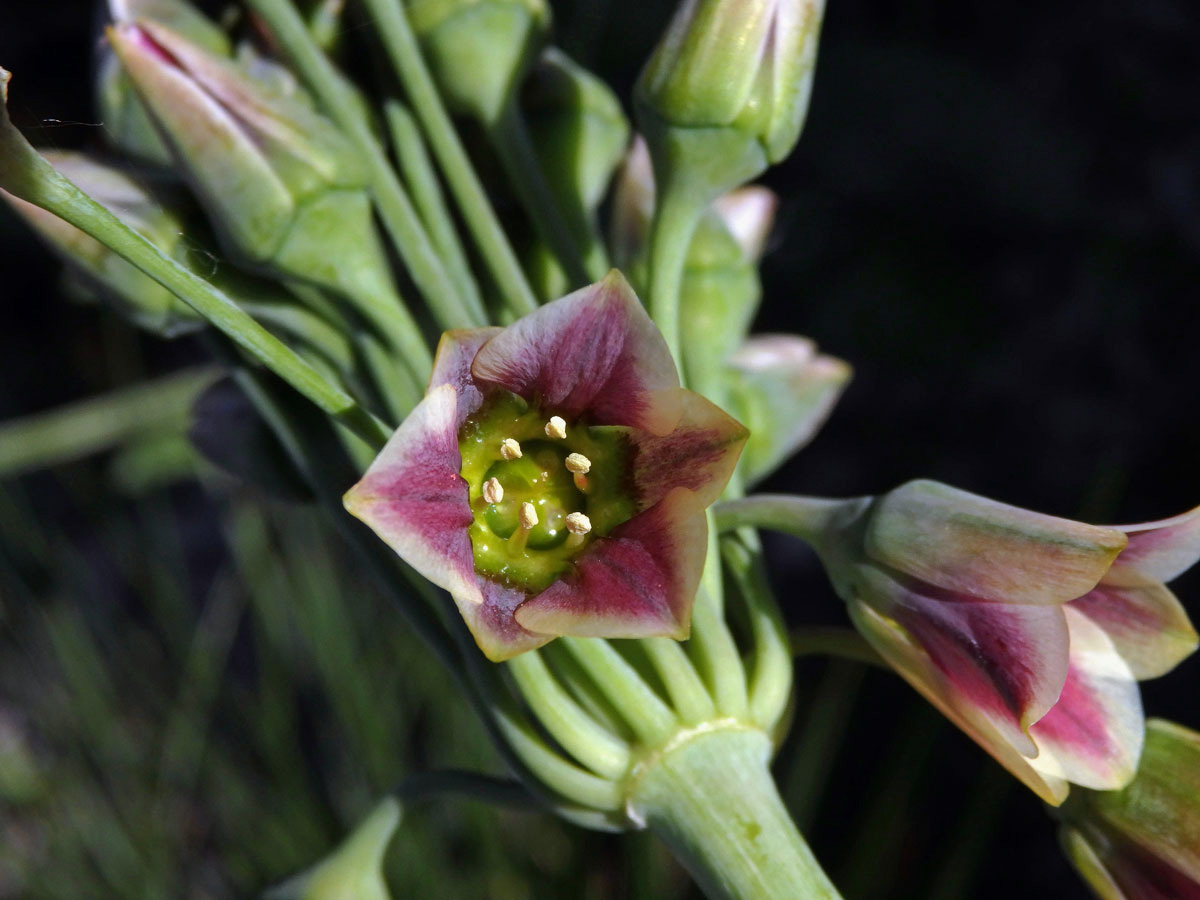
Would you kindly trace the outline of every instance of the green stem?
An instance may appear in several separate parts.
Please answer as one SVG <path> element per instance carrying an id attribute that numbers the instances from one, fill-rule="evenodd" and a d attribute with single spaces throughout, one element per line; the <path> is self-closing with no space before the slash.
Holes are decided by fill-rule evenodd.
<path id="1" fill-rule="evenodd" d="M 483 325 L 486 320 L 482 306 L 474 307 L 460 294 L 446 272 L 407 195 L 370 128 L 359 96 L 317 45 L 299 14 L 288 0 L 248 0 L 248 5 L 261 17 L 300 72 L 307 86 L 319 99 L 323 109 L 344 131 L 360 152 L 369 176 L 373 197 L 395 246 L 430 308 L 446 329 Z"/>
<path id="2" fill-rule="evenodd" d="M 709 900 L 834 900 L 840 896 L 821 868 L 785 809 L 768 768 L 771 742 L 762 731 L 730 728 L 715 730 L 699 730 L 666 748 L 649 763 L 628 797 L 630 813 L 661 837 L 685 866 Z"/>
<path id="3" fill-rule="evenodd" d="M 628 772 L 631 762 L 631 752 L 628 744 L 605 728 L 583 710 L 564 690 L 537 651 L 530 651 L 508 661 L 508 667 L 524 699 L 540 722 L 567 752 L 600 776 L 615 780 L 622 778 Z"/>
<path id="4" fill-rule="evenodd" d="M 596 259 L 585 261 L 572 229 L 559 206 L 552 190 L 543 173 L 523 115 L 514 97 L 506 103 L 496 122 L 490 124 L 488 131 L 491 142 L 509 179 L 537 233 L 557 258 L 573 288 L 602 279 L 606 269 L 595 267 Z"/>
<path id="5" fill-rule="evenodd" d="M 852 501 L 789 495 L 758 494 L 720 502 L 712 507 L 716 528 L 722 532 L 744 527 L 764 528 L 794 535 L 812 545 L 818 544 L 832 516 L 844 511 Z"/>
<path id="6" fill-rule="evenodd" d="M 387 438 L 387 431 L 343 391 L 327 382 L 316 370 L 213 285 L 175 262 L 55 170 L 5 121 L 0 123 L 0 185 L 11 193 L 64 219 L 101 243 L 173 293 L 229 337 L 252 358 L 263 364 L 329 415 L 343 422 L 367 441 L 380 446 Z"/>
<path id="7" fill-rule="evenodd" d="M 834 657 L 884 668 L 888 666 L 874 649 L 859 635 L 853 630 L 837 627 L 813 626 L 795 629 L 791 634 L 790 642 L 793 655 L 797 657 L 815 655 Z"/>
<path id="8" fill-rule="evenodd" d="M 587 672 L 641 741 L 649 745 L 661 744 L 676 728 L 678 723 L 673 712 L 643 680 L 636 670 L 606 640 L 589 638 L 559 638 Z"/>
<path id="9" fill-rule="evenodd" d="M 680 294 L 688 251 L 694 232 L 704 208 L 703 200 L 698 193 L 681 188 L 673 189 L 668 185 L 661 185 L 651 226 L 650 242 L 649 309 L 653 319 L 663 334 L 681 372 L 683 368 L 683 358 L 681 353 Z"/>
<path id="10" fill-rule="evenodd" d="M 693 610 L 692 634 L 689 643 L 689 648 L 701 670 L 706 676 L 718 710 L 722 715 L 742 719 L 748 714 L 748 699 L 745 673 L 740 653 L 723 617 L 706 591 L 702 590 L 698 593 Z"/>
<path id="11" fill-rule="evenodd" d="M 517 315 L 524 315 L 537 308 L 537 301 L 446 111 L 426 65 L 400 0 L 364 0 L 416 115 L 420 121 L 468 226 L 489 269 L 510 310 Z M 255 4 L 284 2 L 284 0 L 252 0 Z"/>
<path id="12" fill-rule="evenodd" d="M 188 419 L 192 402 L 217 376 L 215 369 L 189 369 L 152 381 L 117 390 L 107 394 L 0 424 L 0 478 L 72 461 L 108 449 L 140 434 L 166 428 L 183 430 Z"/>
<path id="13" fill-rule="evenodd" d="M 259 322 L 276 328 L 280 331 L 298 340 L 321 356 L 344 376 L 352 370 L 354 365 L 353 348 L 346 335 L 315 313 L 291 303 L 263 302 L 252 300 L 240 300 L 242 308 Z"/>
<path id="14" fill-rule="evenodd" d="M 747 539 L 754 541 L 749 546 L 737 538 L 727 537 L 721 541 L 727 569 L 733 576 L 749 617 L 754 644 L 753 666 L 749 686 L 750 720 L 773 734 L 787 709 L 793 682 L 793 662 L 787 632 L 767 579 L 755 535 L 751 532 Z"/>
<path id="15" fill-rule="evenodd" d="M 371 335 L 364 335 L 358 340 L 363 359 L 371 375 L 371 379 L 386 405 L 391 424 L 398 425 L 421 399 L 421 393 L 410 371 L 379 341 Z"/>
<path id="16" fill-rule="evenodd" d="M 464 296 L 471 298 L 472 304 L 482 308 L 481 295 L 445 199 L 442 188 L 418 127 L 409 110 L 399 100 L 388 100 L 385 105 L 385 114 L 400 170 L 433 243 Z"/>
<path id="17" fill-rule="evenodd" d="M 643 640 L 641 644 L 669 694 L 671 702 L 682 724 L 689 726 L 714 718 L 716 714 L 716 707 L 702 680 L 679 643 L 667 638 L 652 638 Z"/>

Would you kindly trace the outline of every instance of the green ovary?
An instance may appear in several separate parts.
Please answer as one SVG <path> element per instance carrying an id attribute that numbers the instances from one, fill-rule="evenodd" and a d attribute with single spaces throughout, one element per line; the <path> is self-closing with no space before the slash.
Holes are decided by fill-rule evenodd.
<path id="1" fill-rule="evenodd" d="M 630 443 L 628 429 L 613 426 L 597 427 L 568 421 L 566 439 L 548 438 L 544 429 L 552 413 L 531 406 L 519 396 L 505 393 L 491 399 L 460 428 L 461 475 L 468 482 L 473 521 L 470 530 L 476 572 L 493 580 L 530 593 L 543 591 L 570 567 L 571 560 L 597 538 L 602 537 L 637 512 L 628 473 Z M 583 491 L 565 464 L 570 453 L 582 454 L 592 462 Z M 582 535 L 569 533 L 566 520 L 570 513 L 583 513 L 591 521 L 591 532 Z M 490 503 L 483 497 L 483 485 L 494 478 L 504 490 L 500 502 Z M 500 444 L 509 437 L 521 444 L 521 458 L 504 459 Z M 524 503 L 532 504 L 538 523 L 523 531 L 520 516 Z"/>

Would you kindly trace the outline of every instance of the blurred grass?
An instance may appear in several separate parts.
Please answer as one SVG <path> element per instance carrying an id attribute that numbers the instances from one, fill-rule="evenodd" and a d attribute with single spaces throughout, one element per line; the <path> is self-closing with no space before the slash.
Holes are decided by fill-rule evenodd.
<path id="1" fill-rule="evenodd" d="M 0 898 L 245 898 L 313 863 L 332 848 L 381 795 L 414 773 L 452 768 L 503 773 L 490 742 L 453 685 L 376 589 L 351 567 L 313 509 L 275 504 L 218 474 L 172 442 L 166 454 L 135 441 L 134 446 L 0 486 Z M 690 889 L 661 848 L 640 836 L 629 842 L 573 829 L 540 812 L 493 808 L 457 796 L 423 801 L 410 807 L 387 859 L 394 897 L 673 897 Z M 152 479 L 135 473 L 139 453 Z"/>

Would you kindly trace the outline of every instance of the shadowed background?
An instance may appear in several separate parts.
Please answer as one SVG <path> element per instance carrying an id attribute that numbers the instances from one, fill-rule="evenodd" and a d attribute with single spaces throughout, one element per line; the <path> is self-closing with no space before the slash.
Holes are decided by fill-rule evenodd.
<path id="1" fill-rule="evenodd" d="M 1166 517 L 1200 503 L 1199 359 L 1200 209 L 1199 15 L 1184 0 L 1049 1 L 1035 11 L 975 2 L 829 0 L 809 121 L 796 154 L 765 179 L 782 197 L 777 229 L 764 262 L 765 302 L 757 330 L 801 332 L 855 366 L 856 378 L 822 434 L 762 488 L 840 496 L 882 491 L 914 476 L 930 477 L 1035 510 L 1099 522 L 1131 522 Z M 780 780 L 815 849 L 849 898 L 1087 897 L 1061 855 L 1044 808 L 889 674 L 806 661 L 799 668 L 796 724 L 779 763 Z M 203 359 L 191 341 L 164 344 L 140 336 L 102 311 L 64 300 L 54 260 L 0 208 L 0 266 L 8 325 L 0 331 L 0 420 L 31 413 Z M 685 896 L 688 889 L 660 855 L 643 842 L 570 833 L 520 813 L 514 822 L 530 839 L 486 837 L 507 821 L 485 810 L 413 815 L 433 820 L 431 883 L 445 896 Z M 111 517 L 140 504 L 110 494 L 111 460 L 103 457 L 4 483 L 7 522 L 1 559 L 41 598 L 80 605 L 84 622 L 133 615 L 142 601 L 113 555 L 148 553 L 135 530 L 114 550 Z M 91 147 L 98 128 L 88 89 L 94 21 L 90 2 L 19 3 L 0 26 L 0 64 L 13 71 L 12 114 L 33 141 L 47 147 Z M 669 2 L 556 3 L 561 45 L 612 82 L 624 98 L 671 8 Z M 410 716 L 388 733 L 412 741 L 389 758 L 357 767 L 355 801 L 331 799 L 339 787 L 317 785 L 306 847 L 322 848 L 389 778 L 442 762 L 421 756 L 470 731 L 430 736 L 444 706 L 413 688 Z M 155 495 L 178 533 L 187 603 L 199 609 L 232 557 L 228 521 L 235 502 L 177 483 Z M 771 572 L 791 622 L 842 624 L 845 617 L 810 554 L 788 540 L 770 538 Z M 1142 686 L 1147 711 L 1200 728 L 1195 705 L 1200 665 L 1194 658 L 1164 679 Z M 0 679 L 3 718 L 21 723 L 35 691 L 18 671 Z M 327 685 L 316 678 L 293 698 L 310 730 L 324 722 Z M 234 627 L 231 677 L 257 671 L 265 655 Z M 40 540 L 73 547 L 72 566 L 36 564 L 22 545 Z M 19 645 L 36 616 L 6 599 L 1 620 Z M 1188 575 L 1175 586 L 1194 616 L 1200 616 L 1200 577 Z M 249 865 L 242 885 L 287 871 L 292 858 L 281 851 L 278 872 Z M 366 632 L 387 622 L 387 605 L 376 602 L 357 624 Z M 303 751 L 312 782 L 329 776 L 322 751 Z M 110 634 L 105 660 L 123 655 L 132 628 Z M 233 712 L 217 722 L 230 746 L 244 740 Z M 194 896 L 220 896 L 229 883 L 217 879 Z M 196 854 L 214 852 L 198 820 Z M 245 754 L 247 771 L 262 763 L 258 751 Z M 353 9 L 346 27 L 370 27 Z M 301 727 L 301 743 L 321 743 Z"/>

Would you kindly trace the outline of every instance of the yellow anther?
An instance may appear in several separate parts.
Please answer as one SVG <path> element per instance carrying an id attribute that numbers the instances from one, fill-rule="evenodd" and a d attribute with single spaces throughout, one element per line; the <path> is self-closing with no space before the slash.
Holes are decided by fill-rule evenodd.
<path id="1" fill-rule="evenodd" d="M 565 460 L 566 469 L 574 474 L 587 474 L 590 470 L 591 466 L 591 462 L 585 455 L 578 453 L 570 453 Z"/>
<path id="2" fill-rule="evenodd" d="M 509 461 L 522 458 L 522 450 L 520 444 L 514 438 L 505 438 L 501 443 L 500 452 L 503 459 Z"/>
<path id="3" fill-rule="evenodd" d="M 572 512 L 565 517 L 565 521 L 567 529 L 572 535 L 585 535 L 592 530 L 592 525 L 588 516 L 580 512 Z"/>
<path id="4" fill-rule="evenodd" d="M 485 482 L 482 487 L 482 495 L 486 502 L 490 504 L 500 503 L 503 499 L 504 495 L 504 491 L 503 487 L 497 478 L 493 477 Z"/>
<path id="5" fill-rule="evenodd" d="M 530 502 L 526 501 L 521 504 L 519 518 L 521 529 L 530 530 L 540 522 L 534 505 Z"/>
<path id="6" fill-rule="evenodd" d="M 565 439 L 567 435 L 566 424 L 565 420 L 558 416 L 552 416 L 545 426 L 545 432 L 548 437 L 559 439 Z"/>

